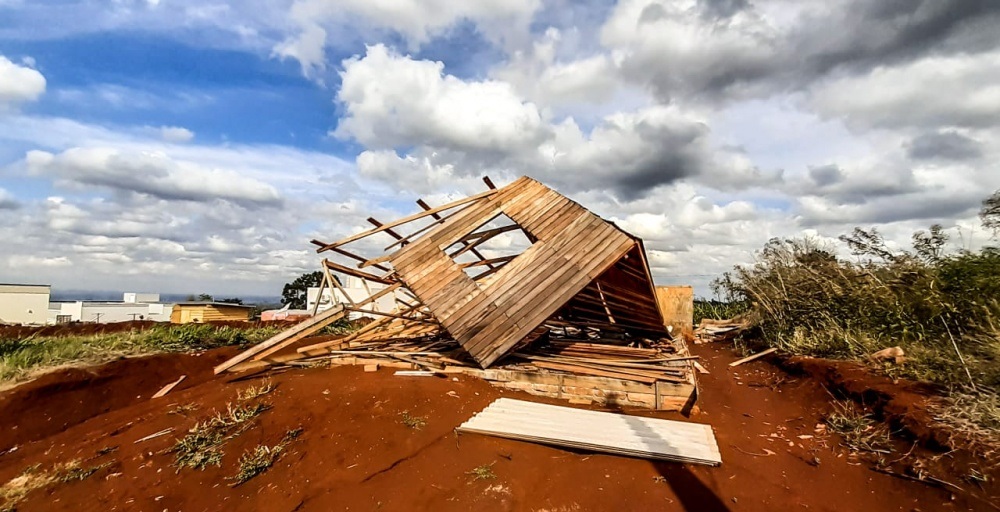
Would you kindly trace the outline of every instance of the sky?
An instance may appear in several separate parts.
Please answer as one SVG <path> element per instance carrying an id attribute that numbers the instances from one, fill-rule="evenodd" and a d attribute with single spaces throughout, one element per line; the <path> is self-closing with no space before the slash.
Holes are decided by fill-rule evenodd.
<path id="1" fill-rule="evenodd" d="M 346 0 L 242 1 L 184 0 L 0 0 L 0 282 L 44 283 L 63 289 L 278 295 L 282 285 L 321 262 L 308 240 L 332 241 L 368 228 L 368 215 L 384 221 L 419 211 L 417 197 L 436 205 L 485 190 L 483 174 L 501 186 L 524 174 L 542 181 L 644 240 L 656 284 L 693 284 L 699 296 L 711 296 L 710 281 L 735 265 L 749 264 L 768 239 L 809 236 L 829 245 L 856 226 L 878 228 L 895 247 L 907 247 L 913 232 L 939 222 L 959 249 L 990 243 L 976 216 L 982 200 L 1000 187 L 1000 2 L 993 0 L 638 0 L 578 2 L 566 0 Z M 357 251 L 375 255 L 391 238 L 367 240 Z M 499 236 L 485 252 L 506 250 L 517 240 Z"/>

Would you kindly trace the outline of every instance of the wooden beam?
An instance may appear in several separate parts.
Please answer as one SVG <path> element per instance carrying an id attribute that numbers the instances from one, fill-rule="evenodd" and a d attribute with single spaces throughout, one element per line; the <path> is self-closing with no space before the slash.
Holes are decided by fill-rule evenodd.
<path id="1" fill-rule="evenodd" d="M 236 365 L 266 352 L 272 353 L 306 336 L 315 332 L 347 315 L 347 311 L 341 304 L 340 307 L 334 307 L 320 314 L 298 324 L 256 345 L 219 365 L 214 368 L 214 373 L 219 374 Z"/>
<path id="2" fill-rule="evenodd" d="M 388 285 L 396 284 L 396 282 L 383 277 L 372 274 L 348 267 L 326 259 L 324 259 L 323 264 L 328 268 L 349 275 L 363 279 Z"/>
<path id="3" fill-rule="evenodd" d="M 404 238 L 396 232 L 390 228 L 389 228 L 384 231 L 394 238 L 398 240 Z M 383 223 L 380 222 L 372 217 L 368 217 L 367 221 L 372 224 L 376 227 L 382 227 Z"/>
<path id="4" fill-rule="evenodd" d="M 459 206 L 485 198 L 497 193 L 497 190 L 490 190 L 425 211 L 410 215 L 373 229 L 359 233 L 325 246 L 319 248 L 316 252 L 323 252 L 369 236 L 433 214 L 452 209 Z"/>
<path id="5" fill-rule="evenodd" d="M 384 248 L 388 251 L 398 245 L 401 246 L 411 241 L 410 239 L 424 232 L 433 228 L 442 223 L 449 218 L 463 211 L 464 209 L 450 213 L 443 217 L 438 218 L 432 223 L 425 226 L 410 234 L 406 237 Z"/>
<path id="6" fill-rule="evenodd" d="M 484 175 L 482 178 L 484 182 L 489 189 L 494 190 L 497 188 L 489 177 Z"/>
<path id="7" fill-rule="evenodd" d="M 752 355 L 739 360 L 733 362 L 729 364 L 730 367 L 734 367 L 752 361 L 770 354 L 775 352 L 779 349 L 773 347 Z"/>

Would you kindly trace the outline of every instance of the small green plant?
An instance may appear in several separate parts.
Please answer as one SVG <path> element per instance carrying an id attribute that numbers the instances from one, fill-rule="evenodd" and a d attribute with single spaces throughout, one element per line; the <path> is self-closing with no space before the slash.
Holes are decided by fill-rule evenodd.
<path id="1" fill-rule="evenodd" d="M 288 431 L 278 444 L 273 446 L 259 445 L 252 450 L 243 454 L 239 461 L 239 468 L 237 474 L 230 479 L 236 482 L 231 486 L 236 487 L 265 472 L 278 460 L 287 446 L 301 435 L 303 429 L 300 428 Z"/>
<path id="2" fill-rule="evenodd" d="M 251 420 L 271 407 L 264 403 L 251 404 L 243 404 L 235 406 L 228 404 L 225 412 L 218 412 L 206 420 L 195 424 L 184 437 L 177 440 L 172 450 L 176 453 L 174 465 L 177 469 L 188 468 L 203 470 L 210 465 L 220 466 L 223 454 L 221 447 L 225 442 L 242 433 L 250 424 Z"/>
<path id="3" fill-rule="evenodd" d="M 266 378 L 261 381 L 259 385 L 252 385 L 242 390 L 238 391 L 237 397 L 239 401 L 250 401 L 270 393 L 276 388 L 269 379 Z"/>
<path id="4" fill-rule="evenodd" d="M 869 415 L 858 409 L 853 402 L 834 402 L 835 411 L 826 416 L 825 421 L 830 431 L 842 436 L 844 445 L 853 451 L 886 454 L 891 453 L 891 446 L 890 433 L 884 425 L 876 421 Z"/>
<path id="5" fill-rule="evenodd" d="M 472 470 L 466 473 L 472 476 L 474 481 L 495 479 L 497 477 L 492 468 L 495 462 L 488 464 L 484 464 L 472 469 Z"/>
<path id="6" fill-rule="evenodd" d="M 57 471 L 56 478 L 58 482 L 65 483 L 76 481 L 82 481 L 89 477 L 98 471 L 111 465 L 113 463 L 109 462 L 97 466 L 89 467 L 82 467 L 79 462 L 74 461 L 64 466 Z"/>
<path id="7" fill-rule="evenodd" d="M 198 409 L 198 405 L 194 403 L 190 403 L 186 404 L 180 404 L 169 410 L 167 413 L 170 414 L 186 416 L 190 413 Z"/>
<path id="8" fill-rule="evenodd" d="M 426 417 L 419 416 L 415 416 L 411 415 L 408 411 L 404 411 L 400 414 L 401 418 L 401 422 L 407 427 L 415 430 L 419 430 L 426 426 Z"/>

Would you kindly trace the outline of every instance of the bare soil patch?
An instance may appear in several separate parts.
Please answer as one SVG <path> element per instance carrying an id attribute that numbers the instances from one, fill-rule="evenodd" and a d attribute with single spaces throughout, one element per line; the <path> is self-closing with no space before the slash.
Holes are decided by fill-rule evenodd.
<path id="1" fill-rule="evenodd" d="M 173 445 L 197 423 L 238 401 L 238 393 L 261 383 L 261 377 L 212 376 L 212 366 L 232 354 L 233 348 L 210 351 L 198 356 L 176 354 L 121 360 L 95 369 L 60 372 L 0 394 L 1 446 L 17 448 L 0 455 L 0 485 L 35 465 L 45 468 L 72 461 L 98 469 L 86 478 L 56 483 L 29 493 L 17 510 L 389 510 L 482 511 L 695 510 L 829 510 L 907 511 L 916 510 L 992 510 L 998 493 L 995 470 L 979 467 L 992 478 L 978 485 L 961 480 L 962 464 L 977 464 L 903 440 L 896 440 L 890 471 L 904 473 L 905 465 L 920 461 L 921 470 L 961 487 L 961 491 L 875 472 L 867 456 L 854 454 L 842 446 L 840 438 L 820 427 L 833 408 L 827 382 L 808 371 L 789 373 L 763 360 L 728 368 L 738 356 L 720 343 L 691 346 L 711 373 L 700 377 L 702 395 L 692 416 L 641 410 L 630 413 L 713 424 L 723 459 L 722 467 L 710 468 L 578 452 L 477 435 L 455 435 L 454 428 L 501 395 L 567 405 L 496 388 L 475 378 L 395 377 L 389 369 L 366 373 L 360 367 L 302 368 L 268 374 L 275 390 L 256 398 L 271 406 L 252 420 L 252 426 L 223 444 L 221 463 L 200 470 L 174 468 Z M 235 487 L 241 458 L 259 448 L 278 446 L 290 430 L 302 428 L 300 435 L 286 444 L 267 469 Z M 189 377 L 166 397 L 152 401 L 147 398 L 182 373 Z M 171 433 L 137 443 L 142 438 L 172 427 Z M 895 405 L 882 408 L 891 416 Z"/>

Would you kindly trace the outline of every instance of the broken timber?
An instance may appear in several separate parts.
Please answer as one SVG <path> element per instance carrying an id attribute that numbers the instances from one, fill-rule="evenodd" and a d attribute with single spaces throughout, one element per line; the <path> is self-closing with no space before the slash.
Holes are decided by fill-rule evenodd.
<path id="1" fill-rule="evenodd" d="M 333 364 L 403 364 L 405 369 L 481 374 L 495 384 L 520 390 L 533 374 L 546 383 L 536 382 L 526 391 L 600 403 L 623 403 L 674 409 L 693 404 L 695 393 L 694 371 L 683 340 L 670 340 L 641 241 L 535 180 L 524 176 L 498 189 L 487 179 L 488 190 L 435 208 L 420 199 L 417 203 L 423 211 L 389 222 L 368 219 L 376 227 L 332 243 L 314 240 L 318 252 L 341 257 L 342 264 L 325 258 L 322 262 L 324 272 L 333 271 L 383 286 L 367 299 L 339 305 L 256 346 L 215 368 L 216 373 L 260 368 L 271 365 L 296 365 L 321 358 Z M 334 322 L 359 313 L 378 317 L 373 322 L 345 337 L 301 346 L 293 345 Z M 518 255 L 498 255 L 491 245 L 518 232 L 531 244 Z M 349 248 L 352 243 L 378 235 L 391 243 L 379 254 L 363 254 Z M 395 310 L 374 309 L 377 298 L 393 293 Z M 614 385 L 592 387 L 616 379 L 629 383 L 629 391 L 618 395 Z M 485 375 L 500 369 L 510 379 L 491 379 Z M 385 245 L 370 240 L 364 247 Z"/>

